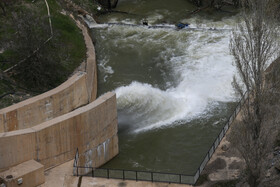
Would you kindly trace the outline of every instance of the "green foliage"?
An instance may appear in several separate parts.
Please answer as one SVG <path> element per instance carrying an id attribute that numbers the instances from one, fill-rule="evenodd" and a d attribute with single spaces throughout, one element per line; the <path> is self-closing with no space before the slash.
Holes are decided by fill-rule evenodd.
<path id="1" fill-rule="evenodd" d="M 45 40 L 50 37 L 50 31 L 47 13 L 47 9 L 44 1 L 36 1 L 32 3 L 32 0 L 26 0 L 10 4 L 6 8 L 6 15 L 2 15 L 0 11 L 0 46 L 5 49 L 3 54 L 0 54 L 0 61 L 5 62 L 0 64 L 0 69 L 4 70 L 19 62 L 21 60 L 31 55 L 32 56 L 16 67 L 13 71 L 13 78 L 18 81 L 16 82 L 26 88 L 45 91 L 58 85 L 65 81 L 69 75 L 75 70 L 86 57 L 86 49 L 83 37 L 81 32 L 72 19 L 65 15 L 61 14 L 61 8 L 56 0 L 48 0 L 50 11 L 54 35 L 51 41 L 44 46 L 42 45 Z M 34 56 L 33 51 L 41 46 L 41 49 Z"/>
<path id="2" fill-rule="evenodd" d="M 54 28 L 59 34 L 55 36 L 60 42 L 59 41 L 61 48 L 61 54 L 64 54 L 65 58 L 62 58 L 62 62 L 64 66 L 69 75 L 82 61 L 86 56 L 86 49 L 81 31 L 77 28 L 73 20 L 66 16 L 61 14 L 57 14 L 55 15 L 54 15 L 52 20 Z"/>
<path id="3" fill-rule="evenodd" d="M 7 50 L 6 50 L 2 53 L 0 53 L 0 70 L 4 70 L 10 67 L 12 65 L 9 62 L 9 60 L 13 58 L 17 58 L 17 54 L 14 50 L 10 49 L 9 49 Z"/>

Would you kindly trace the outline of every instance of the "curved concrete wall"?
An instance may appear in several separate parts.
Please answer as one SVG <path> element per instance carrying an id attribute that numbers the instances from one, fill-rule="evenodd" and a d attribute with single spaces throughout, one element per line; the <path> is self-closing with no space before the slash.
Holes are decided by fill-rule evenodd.
<path id="1" fill-rule="evenodd" d="M 97 167 L 103 164 L 118 154 L 117 120 L 116 97 L 114 93 L 107 93 L 93 102 L 72 112 L 66 114 L 33 127 L 21 130 L 3 133 L 0 133 L 0 171 L 6 170 L 10 167 L 32 159 L 33 159 L 43 164 L 45 168 L 49 168 L 65 162 L 65 161 L 73 159 L 78 147 L 80 153 L 83 153 L 84 159 L 80 159 L 80 164 L 95 167 Z"/>
<path id="2" fill-rule="evenodd" d="M 82 30 L 87 48 L 87 59 L 85 72 L 78 72 L 63 84 L 52 90 L 9 107 L 0 110 L 0 172 L 14 166 L 29 160 L 33 159 L 43 164 L 45 169 L 61 164 L 69 160 L 73 159 L 78 147 L 81 157 L 78 164 L 95 167 L 100 166 L 118 154 L 117 117 L 116 97 L 114 93 L 108 93 L 96 100 L 97 90 L 97 75 L 95 49 L 87 29 L 81 22 L 76 21 L 78 27 Z"/>
<path id="3" fill-rule="evenodd" d="M 0 110 L 0 132 L 7 132 L 22 129 L 28 128 L 69 112 L 79 107 L 88 103 L 88 95 L 86 83 L 86 73 L 80 72 L 71 77 L 71 78 L 58 87 L 52 90 L 42 94 L 6 108 Z"/>
<path id="4" fill-rule="evenodd" d="M 15 130 L 23 129 L 31 127 L 54 118 L 72 111 L 95 100 L 97 93 L 97 71 L 96 64 L 95 49 L 87 29 L 84 25 L 77 21 L 76 20 L 77 25 L 82 31 L 87 49 L 87 57 L 86 68 L 85 72 L 78 72 L 65 82 L 63 84 L 52 90 L 42 94 L 6 108 L 0 110 L 0 132 L 7 132 Z"/>

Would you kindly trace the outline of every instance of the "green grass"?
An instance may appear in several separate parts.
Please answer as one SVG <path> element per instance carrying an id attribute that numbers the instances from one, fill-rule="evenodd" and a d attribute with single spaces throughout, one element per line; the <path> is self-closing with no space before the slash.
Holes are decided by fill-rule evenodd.
<path id="1" fill-rule="evenodd" d="M 9 49 L 7 50 L 6 50 L 2 53 L 0 55 L 0 69 L 3 70 L 4 70 L 10 67 L 11 65 L 10 66 L 7 62 L 7 60 L 12 58 L 16 58 L 17 55 L 16 52 L 10 49 Z"/>
<path id="2" fill-rule="evenodd" d="M 52 40 L 55 44 L 57 52 L 57 56 L 59 56 L 64 73 L 62 73 L 60 78 L 58 82 L 53 85 L 58 85 L 65 81 L 72 72 L 85 60 L 86 56 L 86 48 L 83 37 L 82 33 L 73 20 L 69 17 L 65 15 L 61 14 L 62 9 L 60 5 L 56 0 L 48 0 L 53 28 L 54 36 Z M 46 6 L 44 1 L 36 1 L 32 4 L 32 0 L 24 0 L 24 1 L 15 3 L 7 8 L 7 15 L 5 16 L 1 14 L 2 12 L 0 11 L 0 46 L 9 46 L 8 42 L 13 39 L 13 38 L 16 33 L 13 26 L 12 14 L 19 14 L 20 12 L 31 11 L 35 13 L 39 17 L 46 17 L 44 24 L 49 24 L 47 17 L 47 10 Z M 4 53 L 0 54 L 0 61 L 5 61 L 13 59 L 16 63 L 21 60 L 17 56 L 16 52 L 11 49 L 6 48 Z M 6 81 L 0 80 L 0 95 L 9 92 L 11 88 Z M 1 108 L 15 102 L 8 96 L 0 100 L 1 104 L 0 108 Z M 14 64 L 8 63 L 0 63 L 0 69 L 4 70 L 8 68 Z M 39 28 L 34 34 L 41 34 L 46 32 Z M 46 40 L 50 35 L 43 34 Z M 20 85 L 24 87 L 18 79 Z"/>
<path id="3" fill-rule="evenodd" d="M 52 24 L 54 32 L 54 36 L 56 41 L 61 47 L 59 52 L 62 54 L 67 53 L 70 56 L 66 59 L 62 59 L 62 63 L 64 68 L 67 72 L 67 74 L 71 74 L 80 64 L 86 57 L 86 48 L 83 37 L 82 33 L 73 20 L 68 16 L 64 15 L 60 13 L 62 9 L 59 5 L 56 0 L 48 0 L 50 11 Z M 41 13 L 41 16 L 47 15 L 47 10 L 45 4 L 37 0 L 37 6 Z"/>
<path id="4" fill-rule="evenodd" d="M 61 14 L 55 14 L 52 18 L 53 27 L 61 34 L 57 38 L 59 43 L 63 44 L 63 47 L 67 48 L 69 56 L 69 60 L 68 58 L 67 61 L 63 61 L 63 64 L 68 73 L 71 73 L 82 61 L 82 60 L 86 58 L 86 48 L 82 34 L 80 30 L 78 29 L 73 20 L 68 17 Z M 62 53 L 66 53 L 63 50 Z"/>

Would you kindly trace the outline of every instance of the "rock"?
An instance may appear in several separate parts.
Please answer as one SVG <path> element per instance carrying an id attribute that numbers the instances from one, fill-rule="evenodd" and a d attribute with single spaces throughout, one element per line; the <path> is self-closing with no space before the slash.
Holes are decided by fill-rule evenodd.
<path id="1" fill-rule="evenodd" d="M 96 21 L 89 15 L 87 13 L 85 19 L 86 17 L 87 21 L 89 21 L 91 23 L 95 23 L 96 25 Z"/>
<path id="2" fill-rule="evenodd" d="M 271 171 L 269 169 L 266 173 L 265 177 L 268 178 L 272 177 L 271 176 Z"/>
<path id="3" fill-rule="evenodd" d="M 103 6 L 109 9 L 114 8 L 117 6 L 118 0 L 98 0 L 98 4 L 99 3 Z"/>
<path id="4" fill-rule="evenodd" d="M 228 145 L 224 144 L 224 146 L 223 144 L 221 148 L 223 151 L 227 151 L 229 149 Z"/>

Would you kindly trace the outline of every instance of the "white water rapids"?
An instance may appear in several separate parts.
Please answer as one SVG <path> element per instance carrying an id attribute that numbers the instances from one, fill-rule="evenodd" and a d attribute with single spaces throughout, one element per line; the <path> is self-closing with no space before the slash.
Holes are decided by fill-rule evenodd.
<path id="1" fill-rule="evenodd" d="M 131 50 L 139 54 L 134 58 L 141 58 L 142 53 L 151 50 L 157 51 L 157 56 L 153 58 L 157 62 L 155 68 L 168 67 L 169 71 L 173 80 L 166 80 L 164 89 L 147 81 L 140 82 L 133 80 L 128 84 L 116 88 L 118 112 L 119 114 L 119 124 L 129 124 L 133 132 L 140 132 L 177 124 L 178 121 L 185 122 L 198 118 L 202 115 L 207 115 L 208 110 L 216 106 L 221 102 L 230 102 L 236 99 L 231 84 L 233 75 L 235 74 L 235 68 L 232 64 L 232 58 L 229 53 L 229 47 L 230 31 L 212 31 L 207 29 L 212 28 L 225 29 L 231 28 L 233 24 L 232 18 L 225 19 L 217 22 L 213 22 L 199 19 L 199 23 L 194 17 L 190 26 L 194 28 L 202 28 L 200 31 L 183 29 L 179 31 L 172 29 L 150 29 L 139 27 L 109 26 L 107 32 L 113 35 L 118 35 L 119 40 L 112 40 L 112 46 L 121 49 L 122 45 L 131 46 Z M 107 77 L 115 73 L 114 68 L 110 64 L 107 59 L 103 59 L 99 64 L 99 68 L 104 74 Z M 147 72 L 143 72 L 149 81 L 149 72 L 147 68 Z"/>

